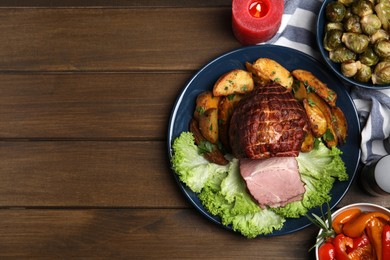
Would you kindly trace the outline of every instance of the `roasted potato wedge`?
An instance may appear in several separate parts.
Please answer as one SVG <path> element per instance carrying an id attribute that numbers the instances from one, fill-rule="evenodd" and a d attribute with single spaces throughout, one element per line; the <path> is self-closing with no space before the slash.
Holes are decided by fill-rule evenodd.
<path id="1" fill-rule="evenodd" d="M 248 62 L 246 62 L 245 65 L 247 70 L 252 73 L 254 82 L 256 86 L 257 85 L 264 86 L 270 83 L 272 81 L 268 78 L 265 78 L 258 74 L 257 70 L 254 69 L 252 64 Z"/>
<path id="2" fill-rule="evenodd" d="M 305 70 L 298 69 L 291 72 L 294 77 L 303 83 L 306 87 L 306 88 L 310 88 L 310 90 L 312 90 L 322 98 L 331 106 L 335 106 L 336 104 L 337 94 L 324 83 L 321 81 L 310 72 Z"/>
<path id="3" fill-rule="evenodd" d="M 221 125 L 222 124 L 228 122 L 233 112 L 235 107 L 243 97 L 245 95 L 241 95 L 237 94 L 238 95 L 232 95 L 221 98 L 218 108 L 218 119 Z"/>
<path id="4" fill-rule="evenodd" d="M 301 102 L 305 99 L 306 99 L 307 95 L 306 87 L 304 85 L 301 81 L 295 79 L 292 87 L 294 96 L 297 100 Z"/>
<path id="5" fill-rule="evenodd" d="M 306 134 L 303 142 L 301 146 L 301 151 L 304 152 L 309 152 L 313 149 L 315 140 L 314 135 L 313 136 L 312 131 L 309 130 Z"/>
<path id="6" fill-rule="evenodd" d="M 205 139 L 214 144 L 218 142 L 219 138 L 218 133 L 218 109 L 216 108 L 209 108 L 209 109 L 204 112 L 204 113 L 199 115 L 199 120 L 198 118 L 199 124 L 199 128 L 201 133 L 205 138 Z"/>
<path id="7" fill-rule="evenodd" d="M 333 119 L 330 106 L 323 100 L 320 96 L 313 92 L 311 92 L 307 94 L 307 99 L 308 103 L 312 104 L 318 107 L 321 111 L 327 123 L 327 128 L 325 132 L 322 136 L 322 138 L 328 147 L 332 147 L 337 145 L 338 143 L 338 139 L 334 128 Z"/>
<path id="8" fill-rule="evenodd" d="M 212 151 L 203 153 L 204 157 L 209 161 L 220 165 L 225 165 L 229 163 L 228 161 L 223 155 L 216 145 L 213 145 L 213 149 Z M 199 125 L 197 120 L 193 119 L 192 119 L 190 123 L 189 129 L 193 134 L 194 136 L 195 142 L 198 146 L 203 142 L 208 141 L 204 138 L 199 129 Z"/>
<path id="9" fill-rule="evenodd" d="M 335 130 L 338 140 L 338 141 L 340 144 L 344 144 L 346 142 L 348 126 L 347 123 L 345 116 L 342 110 L 338 107 L 332 107 L 331 110 L 333 117 L 333 121 Z"/>
<path id="10" fill-rule="evenodd" d="M 252 91 L 254 87 L 254 83 L 253 78 L 251 73 L 245 70 L 235 69 L 221 76 L 214 85 L 213 90 L 213 96 L 226 96 L 234 94 L 244 94 Z"/>
<path id="11" fill-rule="evenodd" d="M 303 102 L 304 107 L 308 118 L 309 119 L 309 123 L 314 136 L 318 138 L 322 136 L 326 131 L 328 127 L 328 123 L 322 111 L 321 110 L 312 100 L 304 99 Z"/>
<path id="12" fill-rule="evenodd" d="M 276 61 L 268 58 L 258 58 L 252 65 L 251 71 L 255 76 L 260 78 L 266 82 L 268 81 L 272 81 L 276 82 L 290 90 L 292 89 L 293 78 L 290 72 Z"/>
<path id="13" fill-rule="evenodd" d="M 219 138 L 219 139 L 223 145 L 226 149 L 230 149 L 229 140 L 229 136 L 228 132 L 229 132 L 230 119 L 235 107 L 238 103 L 243 97 L 245 95 L 241 95 L 237 94 L 238 95 L 232 95 L 224 97 L 221 100 L 218 108 Z"/>
<path id="14" fill-rule="evenodd" d="M 197 120 L 199 120 L 199 116 L 205 112 L 207 110 L 211 108 L 218 108 L 220 100 L 220 97 L 214 97 L 211 91 L 206 91 L 201 93 L 197 96 L 196 103 L 196 105 L 194 113 L 194 118 Z"/>

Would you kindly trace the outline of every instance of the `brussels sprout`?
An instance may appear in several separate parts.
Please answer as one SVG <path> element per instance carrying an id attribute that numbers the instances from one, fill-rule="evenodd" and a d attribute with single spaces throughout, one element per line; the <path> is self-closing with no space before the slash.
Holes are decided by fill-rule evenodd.
<path id="1" fill-rule="evenodd" d="M 345 45 L 346 47 L 356 53 L 361 53 L 365 51 L 369 45 L 370 39 L 367 35 L 355 33 L 347 32 L 348 33 L 343 33 L 341 40 Z"/>
<path id="2" fill-rule="evenodd" d="M 346 6 L 352 5 L 351 4 L 355 1 L 353 0 L 339 0 L 337 1 L 341 3 Z"/>
<path id="3" fill-rule="evenodd" d="M 344 30 L 344 26 L 343 23 L 339 22 L 330 22 L 326 24 L 325 28 L 325 32 L 327 32 L 331 30 L 339 30 L 343 31 Z"/>
<path id="4" fill-rule="evenodd" d="M 351 77 L 355 76 L 359 68 L 360 70 L 361 66 L 361 62 L 359 61 L 349 60 L 342 63 L 341 64 L 341 71 L 343 75 L 347 77 Z"/>
<path id="5" fill-rule="evenodd" d="M 368 47 L 363 53 L 359 55 L 359 58 L 360 62 L 368 66 L 372 66 L 378 63 L 379 61 L 379 57 L 371 47 Z"/>
<path id="6" fill-rule="evenodd" d="M 377 15 L 373 14 L 369 14 L 361 18 L 360 22 L 361 24 L 362 30 L 365 34 L 370 35 L 374 34 L 377 31 L 381 28 L 382 24 L 380 20 Z"/>
<path id="7" fill-rule="evenodd" d="M 328 51 L 330 51 L 334 49 L 342 44 L 341 39 L 343 34 L 344 33 L 340 30 L 333 29 L 333 30 L 328 31 L 325 35 L 323 42 L 324 48 Z"/>
<path id="8" fill-rule="evenodd" d="M 374 34 L 369 37 L 371 38 L 370 40 L 371 44 L 375 44 L 377 42 L 381 40 L 388 40 L 390 37 L 389 33 L 386 31 L 382 29 L 377 30 Z"/>
<path id="9" fill-rule="evenodd" d="M 362 30 L 360 22 L 360 17 L 354 14 L 346 20 L 345 19 L 344 26 L 345 31 L 349 32 L 362 33 Z"/>
<path id="10" fill-rule="evenodd" d="M 374 72 L 372 75 L 372 80 L 374 84 L 390 84 L 390 61 L 383 61 L 379 63 L 378 63 L 374 70 Z"/>
<path id="11" fill-rule="evenodd" d="M 354 15 L 352 12 L 351 7 L 347 7 L 346 9 L 346 13 L 345 13 L 343 21 L 345 21 L 349 18 Z"/>
<path id="12" fill-rule="evenodd" d="M 361 66 L 359 70 L 358 68 L 356 75 L 355 74 L 354 79 L 360 82 L 366 83 L 367 82 L 371 79 L 372 73 L 371 67 L 364 64 L 361 64 Z"/>
<path id="13" fill-rule="evenodd" d="M 366 16 L 364 15 L 372 14 L 374 10 L 374 6 L 373 5 L 370 1 L 364 0 L 358 0 L 353 3 L 351 7 L 352 13 L 353 13 L 361 17 Z"/>
<path id="14" fill-rule="evenodd" d="M 357 56 L 354 52 L 345 47 L 345 46 L 342 45 L 329 52 L 329 57 L 333 62 L 340 63 L 344 62 L 348 60 L 356 60 L 356 56 Z"/>
<path id="15" fill-rule="evenodd" d="M 341 22 L 345 16 L 346 10 L 345 6 L 342 3 L 338 2 L 334 1 L 336 2 L 331 2 L 328 4 L 327 5 L 325 10 L 325 14 L 328 20 L 332 22 Z"/>
<path id="16" fill-rule="evenodd" d="M 382 1 L 375 6 L 375 10 L 378 17 L 381 21 L 383 29 L 385 30 L 389 30 L 390 28 L 390 1 L 386 0 L 387 1 Z"/>
<path id="17" fill-rule="evenodd" d="M 390 40 L 380 40 L 382 41 L 378 41 L 374 46 L 374 50 L 380 58 L 386 58 L 390 56 Z"/>

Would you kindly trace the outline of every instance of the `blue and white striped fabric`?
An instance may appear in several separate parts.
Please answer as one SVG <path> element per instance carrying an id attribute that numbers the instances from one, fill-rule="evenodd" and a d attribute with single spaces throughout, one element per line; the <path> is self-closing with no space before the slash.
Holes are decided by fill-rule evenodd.
<path id="1" fill-rule="evenodd" d="M 373 163 L 383 156 L 390 153 L 390 145 L 389 141 L 390 129 L 390 90 L 375 91 L 373 90 L 361 89 L 357 87 L 351 87 L 351 96 L 357 108 L 360 119 L 362 130 L 362 141 L 361 146 L 362 156 L 361 161 L 366 164 Z M 285 46 L 299 50 L 321 61 L 322 60 L 316 44 L 316 19 L 323 1 L 319 0 L 285 0 L 285 8 L 280 28 L 276 35 L 266 43 Z"/>

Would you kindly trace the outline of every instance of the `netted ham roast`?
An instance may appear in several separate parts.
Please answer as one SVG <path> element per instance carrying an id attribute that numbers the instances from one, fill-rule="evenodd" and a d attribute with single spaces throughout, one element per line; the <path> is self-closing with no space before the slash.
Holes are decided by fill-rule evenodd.
<path id="1" fill-rule="evenodd" d="M 309 128 L 307 116 L 303 107 L 294 97 L 290 90 L 276 83 L 265 86 L 258 86 L 246 97 L 240 101 L 233 113 L 230 124 L 229 133 L 229 139 L 232 152 L 236 158 L 241 158 L 260 159 L 274 157 L 298 156 L 305 135 Z"/>

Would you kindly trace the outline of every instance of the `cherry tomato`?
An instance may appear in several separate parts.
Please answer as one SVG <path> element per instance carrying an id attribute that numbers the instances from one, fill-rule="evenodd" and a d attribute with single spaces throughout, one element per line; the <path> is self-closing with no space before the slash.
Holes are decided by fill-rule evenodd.
<path id="1" fill-rule="evenodd" d="M 319 260 L 336 260 L 336 255 L 335 248 L 333 244 L 329 242 L 324 242 L 319 248 L 318 252 Z"/>

